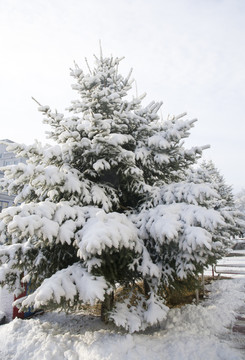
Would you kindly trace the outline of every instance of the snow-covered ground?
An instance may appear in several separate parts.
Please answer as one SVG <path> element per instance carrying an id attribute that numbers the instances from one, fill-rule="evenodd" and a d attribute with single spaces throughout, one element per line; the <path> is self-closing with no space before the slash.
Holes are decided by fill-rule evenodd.
<path id="1" fill-rule="evenodd" d="M 245 358 L 245 353 L 238 349 L 239 341 L 244 345 L 245 335 L 232 334 L 232 327 L 239 311 L 245 304 L 245 278 L 214 281 L 208 288 L 210 293 L 208 298 L 197 306 L 193 304 L 170 310 L 167 320 L 157 328 L 149 330 L 144 333 L 128 334 L 113 327 L 102 324 L 99 318 L 80 314 L 72 315 L 66 315 L 62 313 L 47 313 L 39 317 L 26 320 L 16 319 L 0 327 L 0 359 L 9 360 L 30 360 L 34 359 L 59 360 L 63 359 L 76 360 L 153 360 L 208 360 L 241 360 Z"/>

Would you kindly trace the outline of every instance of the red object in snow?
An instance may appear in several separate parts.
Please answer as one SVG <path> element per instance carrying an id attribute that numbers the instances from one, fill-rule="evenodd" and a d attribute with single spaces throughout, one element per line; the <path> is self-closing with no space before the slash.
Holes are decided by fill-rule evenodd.
<path id="1" fill-rule="evenodd" d="M 24 319 L 25 315 L 25 313 L 23 312 L 19 312 L 19 310 L 15 305 L 13 308 L 13 319 L 17 317 L 18 318 Z M 25 285 L 24 288 L 24 290 L 18 297 L 14 296 L 14 301 L 18 299 L 27 295 L 27 285 Z"/>

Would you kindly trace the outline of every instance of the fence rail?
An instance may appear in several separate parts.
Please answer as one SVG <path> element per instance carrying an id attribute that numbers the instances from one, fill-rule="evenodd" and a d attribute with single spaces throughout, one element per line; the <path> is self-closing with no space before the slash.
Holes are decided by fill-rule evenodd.
<path id="1" fill-rule="evenodd" d="M 239 264 L 232 264 L 226 263 L 228 264 L 216 264 L 214 267 L 214 272 L 216 272 L 218 274 L 232 274 L 245 275 L 245 263 Z"/>

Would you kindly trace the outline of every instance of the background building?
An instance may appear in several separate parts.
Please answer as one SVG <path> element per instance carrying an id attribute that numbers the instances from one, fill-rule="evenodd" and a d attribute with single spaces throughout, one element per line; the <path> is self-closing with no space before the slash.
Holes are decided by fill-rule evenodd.
<path id="1" fill-rule="evenodd" d="M 0 144 L 0 168 L 1 168 L 8 165 L 12 165 L 16 164 L 20 162 L 26 162 L 25 158 L 19 157 L 21 158 L 16 158 L 15 154 L 6 150 L 7 146 L 8 145 L 2 144 Z M 6 193 L 0 193 L 0 211 L 2 211 L 2 209 L 12 205 L 14 200 L 14 196 L 10 196 Z M 5 140 L 0 140 L 9 143 L 13 143 L 14 142 L 8 139 L 3 139 Z M 0 170 L 0 178 L 4 177 L 4 172 Z"/>
<path id="2" fill-rule="evenodd" d="M 8 291 L 5 287 L 0 287 L 0 308 L 2 311 L 2 316 L 4 316 L 2 319 L 3 323 L 4 321 L 8 322 L 12 320 L 13 318 L 17 316 L 22 318 L 30 314 L 30 312 L 24 313 L 23 312 L 18 314 L 17 308 L 13 308 L 12 304 L 14 300 L 14 295 Z M 17 164 L 20 162 L 26 162 L 26 159 L 22 157 L 16 158 L 15 154 L 11 152 L 7 151 L 7 145 L 0 143 L 0 168 L 4 167 L 4 166 Z M 0 212 L 5 208 L 12 205 L 14 201 L 15 196 L 10 196 L 6 193 L 0 193 Z M 3 139 L 5 140 L 0 140 L 8 143 L 12 143 L 14 142 L 8 139 Z M 0 169 L 0 178 L 4 177 L 4 172 Z"/>

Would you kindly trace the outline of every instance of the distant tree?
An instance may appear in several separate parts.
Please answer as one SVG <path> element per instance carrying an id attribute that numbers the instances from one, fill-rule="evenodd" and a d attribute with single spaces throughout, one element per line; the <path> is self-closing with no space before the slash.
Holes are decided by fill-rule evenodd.
<path id="1" fill-rule="evenodd" d="M 232 186 L 228 185 L 218 169 L 215 165 L 213 161 L 202 161 L 199 167 L 196 167 L 189 172 L 188 178 L 189 182 L 191 179 L 197 183 L 204 183 L 209 184 L 210 187 L 218 193 L 218 197 L 211 198 L 205 201 L 205 206 L 212 208 L 220 212 L 220 213 L 225 220 L 226 224 L 224 228 L 219 228 L 217 233 L 215 234 L 222 237 L 224 242 L 228 244 L 230 239 L 236 236 L 240 236 L 244 230 L 245 224 L 243 215 L 236 206 Z"/>
<path id="2" fill-rule="evenodd" d="M 194 121 L 182 118 L 185 114 L 162 121 L 157 114 L 162 103 L 152 102 L 146 106 L 141 105 L 144 96 L 129 98 L 128 94 L 132 84 L 131 71 L 126 78 L 118 73 L 120 58 L 106 58 L 101 55 L 96 61 L 96 67 L 86 75 L 77 64 L 71 73 L 77 83 L 72 87 L 79 93 L 79 99 L 71 102 L 70 117 L 50 110 L 49 106 L 39 106 L 39 110 L 45 115 L 44 121 L 52 128 L 48 136 L 57 144 L 43 146 L 38 142 L 30 146 L 15 144 L 9 146 L 10 150 L 28 159 L 27 163 L 5 167 L 5 176 L 1 183 L 2 188 L 12 194 L 16 194 L 15 205 L 2 211 L 0 225 L 2 244 L 0 251 L 0 281 L 16 291 L 21 291 L 22 283 L 31 281 L 34 292 L 18 302 L 24 307 L 32 305 L 36 308 L 63 306 L 69 309 L 84 303 L 93 304 L 99 300 L 102 304 L 102 318 L 111 320 L 132 332 L 137 331 L 164 319 L 168 311 L 160 288 L 176 277 L 180 279 L 196 275 L 206 266 L 217 258 L 223 246 L 212 234 L 220 228 L 226 228 L 225 220 L 221 213 L 213 208 L 207 208 L 203 199 L 218 198 L 217 191 L 204 182 L 198 183 L 183 181 L 186 170 L 200 158 L 204 147 L 185 148 L 182 141 L 189 136 L 189 131 L 194 125 Z M 117 291 L 121 287 L 127 294 Z M 139 285 L 144 282 L 144 289 Z"/>
<path id="3" fill-rule="evenodd" d="M 235 193 L 234 201 L 235 199 L 235 204 L 237 208 L 238 209 L 245 214 L 245 190 L 244 188 L 236 194 Z"/>
<path id="4" fill-rule="evenodd" d="M 218 193 L 220 197 L 219 200 L 215 199 L 214 204 L 215 208 L 219 209 L 223 208 L 234 207 L 234 198 L 232 186 L 227 184 L 224 178 L 221 174 L 217 167 L 215 166 L 214 162 L 210 160 L 211 161 L 203 161 L 200 166 L 201 170 L 203 170 L 203 173 L 204 181 L 210 183 L 215 189 Z"/>
<path id="5" fill-rule="evenodd" d="M 234 198 L 235 204 L 236 209 L 240 211 L 245 217 L 245 189 L 243 188 L 240 192 L 236 193 Z M 239 235 L 244 237 L 245 235 L 245 226 L 243 226 L 242 233 Z"/>

